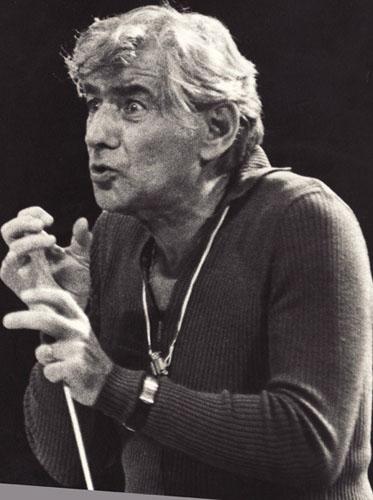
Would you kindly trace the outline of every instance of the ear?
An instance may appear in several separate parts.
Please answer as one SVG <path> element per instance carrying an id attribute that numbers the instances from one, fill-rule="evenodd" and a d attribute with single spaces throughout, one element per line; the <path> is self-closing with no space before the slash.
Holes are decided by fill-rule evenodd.
<path id="1" fill-rule="evenodd" d="M 228 103 L 220 104 L 209 110 L 205 111 L 206 133 L 200 152 L 201 158 L 205 163 L 218 158 L 223 154 L 231 147 L 238 133 L 240 121 L 240 116 L 238 108 L 236 104 L 229 101 Z"/>

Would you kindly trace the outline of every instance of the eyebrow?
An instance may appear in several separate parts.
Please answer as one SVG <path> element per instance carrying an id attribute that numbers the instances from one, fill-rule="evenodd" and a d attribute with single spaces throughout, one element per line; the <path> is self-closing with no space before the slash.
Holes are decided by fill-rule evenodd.
<path id="1" fill-rule="evenodd" d="M 120 96 L 133 95 L 131 94 L 140 93 L 146 94 L 149 96 L 155 98 L 154 93 L 148 88 L 142 85 L 138 84 L 125 84 L 121 85 L 110 87 L 110 91 Z M 83 85 L 84 93 L 99 94 L 100 92 L 100 88 L 88 83 Z"/>

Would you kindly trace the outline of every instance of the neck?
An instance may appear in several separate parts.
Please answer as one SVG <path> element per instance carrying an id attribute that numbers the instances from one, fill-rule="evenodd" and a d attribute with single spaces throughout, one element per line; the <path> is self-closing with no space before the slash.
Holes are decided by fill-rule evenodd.
<path id="1" fill-rule="evenodd" d="M 177 276 L 185 260 L 196 245 L 203 233 L 203 228 L 206 222 L 214 213 L 225 192 L 228 181 L 227 176 L 221 176 L 217 178 L 206 180 L 189 196 L 175 201 L 172 205 L 172 209 L 164 209 L 157 213 L 153 213 L 141 218 L 143 224 L 147 227 L 154 237 L 156 244 L 157 263 L 161 271 L 168 276 Z"/>

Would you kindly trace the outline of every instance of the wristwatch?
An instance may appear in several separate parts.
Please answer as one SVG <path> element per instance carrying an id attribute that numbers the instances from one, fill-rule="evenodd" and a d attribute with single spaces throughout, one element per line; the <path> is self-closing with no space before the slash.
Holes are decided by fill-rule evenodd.
<path id="1" fill-rule="evenodd" d="M 154 404 L 154 399 L 159 387 L 159 383 L 157 379 L 153 376 L 149 375 L 145 377 L 143 384 L 142 391 L 139 397 L 139 399 L 145 403 L 145 404 L 150 405 Z"/>
<path id="2" fill-rule="evenodd" d="M 136 407 L 133 412 L 130 416 L 124 424 L 123 422 L 124 427 L 131 432 L 135 432 L 140 429 L 144 426 L 152 405 L 154 404 L 156 395 L 159 388 L 159 383 L 156 377 L 150 375 L 146 375 L 143 382 L 142 390 L 137 401 Z"/>

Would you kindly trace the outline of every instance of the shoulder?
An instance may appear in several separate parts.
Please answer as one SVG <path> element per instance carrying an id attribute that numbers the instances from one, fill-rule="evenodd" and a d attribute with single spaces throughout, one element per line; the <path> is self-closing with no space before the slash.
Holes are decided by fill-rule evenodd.
<path id="1" fill-rule="evenodd" d="M 331 255 L 348 256 L 368 270 L 368 254 L 366 244 L 359 224 L 351 208 L 323 182 L 317 179 L 299 175 L 287 170 L 270 169 L 263 175 L 258 180 L 242 199 L 237 201 L 236 207 L 232 207 L 236 233 L 249 248 L 255 243 L 255 248 L 259 248 L 264 257 L 271 258 L 280 254 L 291 256 L 300 248 L 304 251 L 304 259 L 318 258 L 330 250 Z"/>
<path id="2" fill-rule="evenodd" d="M 354 213 L 347 203 L 322 181 L 318 179 L 299 175 L 292 172 L 274 172 L 272 176 L 268 176 L 266 185 L 263 184 L 263 191 L 267 191 L 281 217 L 285 222 L 296 218 L 306 225 L 315 224 L 315 230 L 320 224 L 320 229 L 327 226 L 347 236 L 348 233 L 361 236 L 361 229 Z"/>
<path id="3" fill-rule="evenodd" d="M 371 273 L 367 246 L 359 223 L 351 208 L 333 191 L 320 180 L 302 176 L 289 172 L 275 173 L 267 178 L 267 185 L 262 189 L 269 192 L 277 201 L 273 202 L 272 212 L 276 212 L 276 221 L 274 233 L 274 238 L 277 256 L 280 252 L 291 258 L 293 268 L 297 261 L 302 268 L 306 267 L 312 269 L 323 269 L 324 275 L 328 276 L 337 269 L 344 277 L 349 278 L 349 283 L 356 279 L 366 285 L 366 290 L 371 287 Z M 295 254 L 300 258 L 295 260 Z"/>
<path id="4" fill-rule="evenodd" d="M 277 205 L 281 203 L 285 209 L 293 203 L 308 197 L 313 197 L 310 195 L 317 194 L 324 198 L 347 207 L 344 201 L 324 183 L 318 179 L 297 174 L 289 170 L 277 169 L 273 169 L 263 176 L 257 184 L 258 195 L 263 198 Z"/>
<path id="5" fill-rule="evenodd" d="M 330 208 L 335 211 L 352 215 L 352 211 L 343 200 L 319 179 L 296 174 L 289 167 L 281 168 L 272 166 L 262 147 L 257 146 L 239 170 L 239 174 L 233 186 L 232 192 L 229 196 L 231 200 L 236 198 L 240 206 L 256 212 L 257 215 L 263 212 L 267 215 L 272 215 L 276 218 L 280 216 L 293 205 L 305 203 L 311 210 L 321 203 L 330 204 Z"/>
<path id="6" fill-rule="evenodd" d="M 256 212 L 257 216 L 261 214 L 267 218 L 272 218 L 279 222 L 285 218 L 291 217 L 292 212 L 302 213 L 305 218 L 311 217 L 347 221 L 354 225 L 358 225 L 356 218 L 351 209 L 336 193 L 320 180 L 315 178 L 299 175 L 289 170 L 277 169 L 271 169 L 257 181 L 252 191 L 248 194 L 246 204 L 249 209 L 250 205 Z"/>

